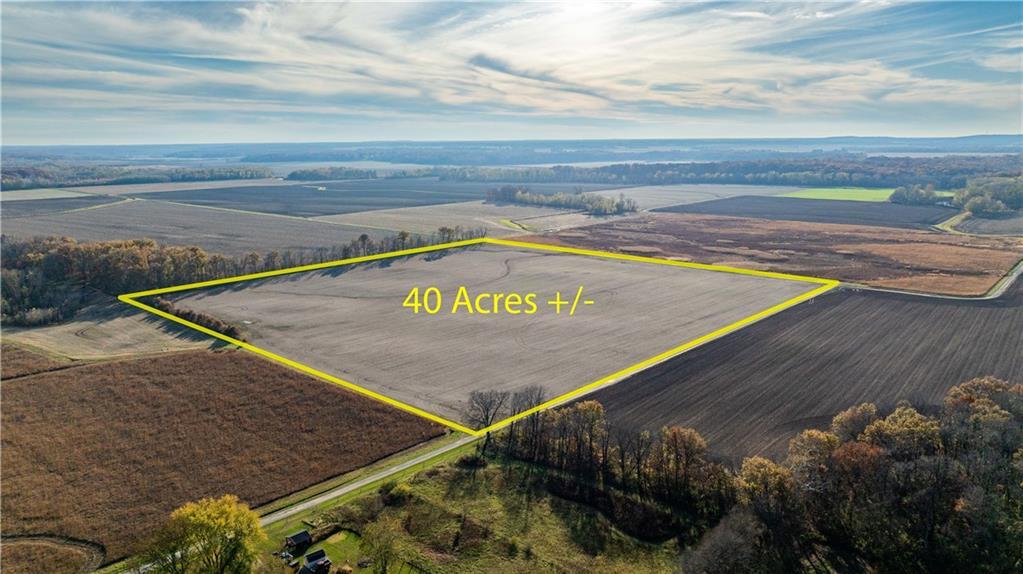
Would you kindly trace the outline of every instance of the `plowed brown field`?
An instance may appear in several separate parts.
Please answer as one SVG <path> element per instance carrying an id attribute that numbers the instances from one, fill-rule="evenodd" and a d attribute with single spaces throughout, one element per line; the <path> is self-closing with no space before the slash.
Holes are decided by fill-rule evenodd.
<path id="1" fill-rule="evenodd" d="M 544 236 L 529 236 L 522 240 L 641 254 L 831 278 L 889 288 L 957 295 L 977 295 L 985 293 L 1023 256 L 1023 241 L 1011 238 L 958 236 L 936 232 L 853 225 L 798 222 L 688 214 L 651 213 Z"/>
<path id="2" fill-rule="evenodd" d="M 602 402 L 612 419 L 628 426 L 656 429 L 672 424 L 693 427 L 704 435 L 713 451 L 735 459 L 755 454 L 783 456 L 789 439 L 805 428 L 826 427 L 837 412 L 863 402 L 874 402 L 882 410 L 891 409 L 903 399 L 925 410 L 938 408 L 947 389 L 971 378 L 990 375 L 1021 384 L 1023 377 L 1023 285 L 1018 282 L 1000 299 L 981 301 L 959 301 L 910 295 L 847 290 L 833 291 L 649 369 L 587 397 Z"/>
<path id="3" fill-rule="evenodd" d="M 50 534 L 103 543 L 108 561 L 123 557 L 176 507 L 188 501 L 230 493 L 255 506 L 357 468 L 443 433 L 441 428 L 422 419 L 245 353 L 192 351 L 151 358 L 91 364 L 23 377 L 3 382 L 2 443 L 3 488 L 2 507 L 2 534 Z"/>

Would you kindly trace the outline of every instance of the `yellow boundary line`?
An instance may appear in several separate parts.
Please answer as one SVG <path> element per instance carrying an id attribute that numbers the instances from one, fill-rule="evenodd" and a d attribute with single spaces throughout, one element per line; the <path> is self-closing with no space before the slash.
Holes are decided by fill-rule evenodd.
<path id="1" fill-rule="evenodd" d="M 676 261 L 639 256 L 490 238 L 478 238 L 423 247 L 251 274 L 118 295 L 120 301 L 300 371 L 469 435 L 478 436 L 497 430 L 525 417 L 565 402 L 586 393 L 640 371 L 648 367 L 830 290 L 839 285 L 838 281 L 827 279 L 688 262 Z M 630 366 L 484 428 L 476 430 L 379 393 L 181 318 L 136 300 L 145 297 L 328 268 L 469 246 L 479 244 L 488 244 L 622 260 L 813 283 L 821 286 Z"/>

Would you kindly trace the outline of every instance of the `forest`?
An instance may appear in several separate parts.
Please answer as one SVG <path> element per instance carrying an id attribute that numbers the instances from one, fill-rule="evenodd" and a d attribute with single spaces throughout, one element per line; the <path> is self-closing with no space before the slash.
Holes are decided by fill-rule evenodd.
<path id="1" fill-rule="evenodd" d="M 805 430 L 790 441 L 787 457 L 780 464 L 761 457 L 747 458 L 736 473 L 714 461 L 703 438 L 693 429 L 666 426 L 660 433 L 638 432 L 611 424 L 599 402 L 583 401 L 559 410 L 540 412 L 514 424 L 493 440 L 490 458 L 525 462 L 537 471 L 533 479 L 560 496 L 595 506 L 625 532 L 654 543 L 677 537 L 684 543 L 699 541 L 684 556 L 683 571 L 716 572 L 876 571 L 883 572 L 1010 572 L 1023 566 L 1023 433 L 1023 386 L 988 377 L 965 382 L 948 390 L 942 410 L 929 417 L 905 402 L 886 415 L 869 403 L 850 408 L 835 416 L 828 430 Z M 534 388 L 504 399 L 516 408 L 535 403 L 543 394 Z"/>
<path id="2" fill-rule="evenodd" d="M 324 180 L 371 179 L 377 178 L 377 172 L 373 170 L 357 169 L 341 167 L 322 167 L 297 170 L 290 172 L 286 178 L 290 180 L 307 181 Z"/>
<path id="3" fill-rule="evenodd" d="M 1003 156 L 873 157 L 846 159 L 776 159 L 695 163 L 643 163 L 619 164 L 597 167 L 554 166 L 550 167 L 506 168 L 434 168 L 434 174 L 446 179 L 462 181 L 495 181 L 520 183 L 553 182 L 602 183 L 626 185 L 649 185 L 691 183 L 744 184 L 857 187 L 894 187 L 913 184 L 932 185 L 938 189 L 956 189 L 965 187 L 968 179 L 982 176 L 1018 177 L 1023 174 L 1023 155 L 1004 155 Z"/>
<path id="4" fill-rule="evenodd" d="M 25 166 L 17 165 L 5 165 L 2 169 L 2 187 L 6 190 L 52 187 L 83 186 L 224 180 L 232 179 L 253 179 L 273 177 L 270 168 L 257 166 L 198 168 L 129 167 L 92 164 L 73 164 L 60 162 Z"/>
<path id="5" fill-rule="evenodd" d="M 539 541 L 524 541 L 513 512 L 470 515 L 458 496 L 487 496 L 497 474 L 507 501 L 527 501 L 527 506 L 551 498 L 583 506 L 602 517 L 595 521 L 562 505 L 561 519 L 579 529 L 606 521 L 610 527 L 586 530 L 595 556 L 612 544 L 612 528 L 646 545 L 644 557 L 672 548 L 682 572 L 717 573 L 922 572 L 1018 572 L 1023 566 L 1023 423 L 1023 386 L 984 376 L 949 388 L 942 405 L 923 412 L 904 402 L 885 413 L 869 402 L 840 411 L 825 428 L 804 430 L 791 440 L 787 456 L 778 462 L 753 455 L 736 468 L 716 461 L 711 446 L 693 428 L 665 427 L 659 432 L 638 431 L 610 423 L 600 402 L 590 400 L 533 414 L 486 438 L 448 470 L 432 469 L 401 483 L 391 482 L 347 505 L 323 511 L 309 523 L 324 533 L 345 529 L 360 533 L 363 551 L 378 564 L 404 564 L 416 571 L 465 571 L 446 567 L 450 560 L 487 567 L 513 558 L 528 571 L 544 570 L 553 556 L 532 563 L 531 547 Z M 545 391 L 535 386 L 515 393 L 478 392 L 472 411 L 484 418 L 542 403 Z M 566 557 L 579 549 L 563 548 Z"/>
<path id="6" fill-rule="evenodd" d="M 991 177 L 971 179 L 963 189 L 957 191 L 955 198 L 958 204 L 975 216 L 985 218 L 996 218 L 1009 216 L 1023 209 L 1023 178 L 1018 177 Z"/>
<path id="7" fill-rule="evenodd" d="M 3 237 L 0 241 L 2 256 L 2 321 L 4 325 L 32 326 L 67 320 L 97 292 L 111 296 L 141 290 L 285 268 L 479 237 L 485 235 L 485 229 L 445 228 L 429 235 L 414 235 L 404 232 L 376 240 L 365 234 L 347 244 L 332 247 L 297 251 L 274 251 L 264 254 L 253 252 L 243 256 L 231 257 L 207 252 L 197 247 L 165 246 L 148 239 L 95 242 L 79 242 L 70 238 L 47 237 L 24 240 Z"/>
<path id="8" fill-rule="evenodd" d="M 964 187 L 956 191 L 953 200 L 956 205 L 974 216 L 984 218 L 994 218 L 1009 217 L 1023 210 L 1023 178 L 1018 177 L 981 177 L 968 179 Z M 924 185 L 914 184 L 896 188 L 889 198 L 890 202 L 912 205 L 934 205 L 946 199 L 935 193 L 933 185 Z"/>

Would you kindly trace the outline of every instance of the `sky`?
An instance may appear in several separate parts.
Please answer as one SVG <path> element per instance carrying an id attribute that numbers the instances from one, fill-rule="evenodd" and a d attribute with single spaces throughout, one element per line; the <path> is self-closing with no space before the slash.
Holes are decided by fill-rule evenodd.
<path id="1" fill-rule="evenodd" d="M 909 3 L 882 1 L 835 3 L 756 2 L 692 3 L 647 1 L 610 3 L 579 1 L 560 3 L 369 3 L 204 3 L 192 2 L 76 3 L 2 2 L 2 136 L 4 145 L 411 140 L 812 137 L 842 135 L 933 136 L 1023 132 L 1023 3 Z"/>

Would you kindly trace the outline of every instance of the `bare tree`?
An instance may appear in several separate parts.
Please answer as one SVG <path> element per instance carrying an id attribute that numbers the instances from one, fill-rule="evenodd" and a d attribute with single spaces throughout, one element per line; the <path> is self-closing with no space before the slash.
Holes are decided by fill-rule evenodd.
<path id="1" fill-rule="evenodd" d="M 529 432 L 535 429 L 539 422 L 537 413 L 532 413 L 520 420 L 510 425 L 506 436 L 506 455 L 512 456 L 519 440 L 519 426 L 525 427 L 521 434 L 523 444 L 520 446 L 532 455 L 535 447 L 537 432 Z M 532 385 L 514 392 L 511 397 L 511 405 L 510 410 L 513 415 L 518 415 L 542 404 L 546 399 L 546 391 L 544 387 L 537 385 Z M 531 444 L 525 444 L 528 438 Z"/>
<path id="2" fill-rule="evenodd" d="M 506 391 L 487 390 L 489 391 L 471 391 L 466 415 L 469 423 L 479 428 L 485 428 L 494 424 L 508 402 L 510 394 Z M 490 440 L 490 433 L 487 432 L 479 454 L 485 454 Z"/>

